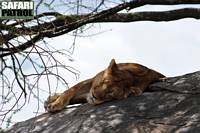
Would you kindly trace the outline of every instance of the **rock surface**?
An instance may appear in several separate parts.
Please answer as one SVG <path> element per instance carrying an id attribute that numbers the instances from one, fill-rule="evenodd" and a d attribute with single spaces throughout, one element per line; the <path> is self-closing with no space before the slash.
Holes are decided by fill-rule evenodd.
<path id="1" fill-rule="evenodd" d="M 184 75 L 178 77 L 168 78 L 164 81 L 155 83 L 150 86 L 148 91 L 141 96 L 135 97 L 130 97 L 126 99 L 109 102 L 96 106 L 85 104 L 74 107 L 68 107 L 64 110 L 60 112 L 54 114 L 46 113 L 31 119 L 15 124 L 12 128 L 7 131 L 7 133 L 200 133 L 200 71 L 193 73 Z"/>

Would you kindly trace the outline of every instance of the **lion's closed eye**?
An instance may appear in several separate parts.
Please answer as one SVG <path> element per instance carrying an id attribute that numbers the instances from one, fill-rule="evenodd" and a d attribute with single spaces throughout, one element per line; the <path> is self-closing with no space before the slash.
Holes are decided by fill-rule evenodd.
<path id="1" fill-rule="evenodd" d="M 111 80 L 106 79 L 102 82 L 107 83 L 111 82 L 109 81 Z"/>
<path id="2" fill-rule="evenodd" d="M 103 84 L 102 86 L 102 90 L 106 90 L 108 86 L 106 85 L 108 84 Z"/>

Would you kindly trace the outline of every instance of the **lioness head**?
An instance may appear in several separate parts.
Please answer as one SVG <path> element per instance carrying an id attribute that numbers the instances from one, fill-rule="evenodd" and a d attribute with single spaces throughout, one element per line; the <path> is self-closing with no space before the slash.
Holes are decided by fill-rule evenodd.
<path id="1" fill-rule="evenodd" d="M 125 74 L 124 71 L 121 71 L 116 64 L 114 59 L 112 59 L 108 68 L 95 76 L 89 94 L 87 98 L 87 101 L 91 104 L 99 104 L 103 102 L 112 100 L 113 99 L 120 99 L 126 97 L 127 97 L 127 93 L 126 89 L 128 88 L 129 81 L 127 80 L 127 76 L 131 77 L 130 76 L 130 75 Z"/>

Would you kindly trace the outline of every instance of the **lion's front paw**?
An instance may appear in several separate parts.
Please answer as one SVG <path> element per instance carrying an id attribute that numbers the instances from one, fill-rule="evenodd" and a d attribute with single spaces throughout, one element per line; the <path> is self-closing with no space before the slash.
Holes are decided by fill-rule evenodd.
<path id="1" fill-rule="evenodd" d="M 56 95 L 51 96 L 50 95 L 44 103 L 44 107 L 46 111 L 48 106 L 51 102 L 52 103 L 55 102 L 58 98 L 60 95 L 58 94 L 54 94 Z"/>
<path id="2" fill-rule="evenodd" d="M 65 105 L 61 100 L 57 99 L 57 100 L 53 102 L 48 104 L 46 110 L 49 112 L 56 112 L 62 110 L 65 106 Z"/>

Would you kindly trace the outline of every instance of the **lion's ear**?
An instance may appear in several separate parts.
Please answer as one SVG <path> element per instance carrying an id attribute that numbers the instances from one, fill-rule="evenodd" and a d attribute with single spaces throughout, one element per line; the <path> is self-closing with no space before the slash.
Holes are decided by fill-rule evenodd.
<path id="1" fill-rule="evenodd" d="M 108 70 L 112 73 L 118 70 L 117 63 L 116 65 L 115 59 L 112 59 L 109 66 L 108 65 Z"/>
<path id="2" fill-rule="evenodd" d="M 117 70 L 118 72 L 118 67 L 114 59 L 112 59 L 109 66 L 108 67 L 105 71 L 104 74 L 104 78 L 108 77 L 109 75 L 113 75 Z"/>

